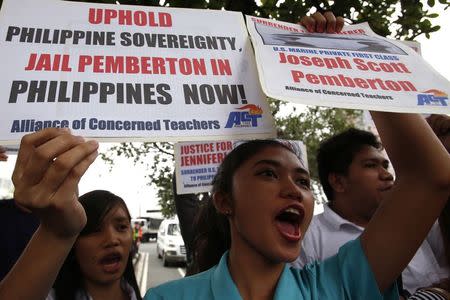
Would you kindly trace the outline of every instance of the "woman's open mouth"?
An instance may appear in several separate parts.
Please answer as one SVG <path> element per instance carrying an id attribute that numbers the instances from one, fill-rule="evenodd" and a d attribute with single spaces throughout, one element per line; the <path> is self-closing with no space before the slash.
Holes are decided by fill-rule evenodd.
<path id="1" fill-rule="evenodd" d="M 122 256 L 119 252 L 115 252 L 104 256 L 99 262 L 102 267 L 103 271 L 107 273 L 115 273 L 119 271 L 121 266 Z"/>
<path id="2" fill-rule="evenodd" d="M 276 223 L 278 230 L 285 239 L 291 242 L 297 242 L 301 239 L 301 235 L 300 226 L 303 220 L 304 212 L 303 208 L 299 205 L 292 205 L 280 211 L 275 217 Z"/>

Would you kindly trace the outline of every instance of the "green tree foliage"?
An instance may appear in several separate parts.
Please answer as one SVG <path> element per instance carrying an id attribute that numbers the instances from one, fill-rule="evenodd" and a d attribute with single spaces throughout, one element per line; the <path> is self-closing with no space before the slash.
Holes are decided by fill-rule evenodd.
<path id="1" fill-rule="evenodd" d="M 370 1 L 358 0 L 320 1 L 322 0 L 262 0 L 258 1 L 252 0 L 155 0 L 118 0 L 119 4 L 132 5 L 180 7 L 206 9 L 221 9 L 239 11 L 245 14 L 291 22 L 298 22 L 299 18 L 314 9 L 321 11 L 330 10 L 336 15 L 340 15 L 355 23 L 367 21 L 376 33 L 383 36 L 390 36 L 400 39 L 412 40 L 416 37 L 423 34 L 429 38 L 431 33 L 437 31 L 441 27 L 432 23 L 439 15 L 431 12 L 424 4 L 429 7 L 447 9 L 450 5 L 450 0 L 374 0 Z M 116 4 L 117 0 L 71 0 L 75 2 L 86 2 Z"/>
<path id="2" fill-rule="evenodd" d="M 119 0 L 120 4 L 152 6 L 164 6 L 209 9 L 222 9 L 239 11 L 245 14 L 291 22 L 298 22 L 299 18 L 313 10 L 331 10 L 336 15 L 344 16 L 349 22 L 357 23 L 367 21 L 376 33 L 383 36 L 388 36 L 398 39 L 412 40 L 418 36 L 423 35 L 429 38 L 431 33 L 437 31 L 440 27 L 434 23 L 438 14 L 432 12 L 424 5 L 425 1 L 413 0 L 375 0 L 371 1 L 355 0 L 324 1 L 316 0 L 263 0 L 259 1 L 251 0 L 144 0 Z M 360 113 L 356 111 L 315 107 L 307 107 L 305 111 L 299 113 L 293 109 L 287 116 L 279 117 L 279 111 L 285 104 L 279 101 L 271 101 L 272 112 L 276 119 L 279 136 L 284 138 L 304 140 L 308 148 L 309 164 L 313 179 L 317 181 L 315 153 L 321 140 L 352 125 Z M 115 156 L 124 156 L 130 158 L 136 163 L 147 163 L 149 171 L 148 178 L 150 183 L 158 188 L 159 203 L 165 216 L 174 215 L 174 210 L 171 180 L 173 166 L 173 145 L 169 143 L 125 143 L 111 148 L 109 152 L 101 156 L 112 164 Z M 426 5 L 432 8 L 447 9 L 450 5 L 450 0 L 427 0 Z M 95 0 L 87 1 L 79 0 L 75 2 L 90 2 L 115 4 L 117 0 Z"/>
<path id="3" fill-rule="evenodd" d="M 331 10 L 336 15 L 342 16 L 355 23 L 367 21 L 376 33 L 383 36 L 390 36 L 400 39 L 412 40 L 416 37 L 423 34 L 429 37 L 431 33 L 439 30 L 440 26 L 432 24 L 432 20 L 439 15 L 431 12 L 424 6 L 424 0 L 374 0 L 370 1 L 358 0 L 320 1 L 322 0 L 262 0 L 258 1 L 252 0 L 164 0 L 119 0 L 120 4 L 152 6 L 163 6 L 208 9 L 221 9 L 239 11 L 245 14 L 274 19 L 294 23 L 313 9 L 321 11 Z M 432 8 L 438 6 L 446 10 L 450 5 L 450 0 L 427 0 L 426 5 Z M 117 0 L 72 0 L 76 2 L 87 2 L 116 4 Z"/>

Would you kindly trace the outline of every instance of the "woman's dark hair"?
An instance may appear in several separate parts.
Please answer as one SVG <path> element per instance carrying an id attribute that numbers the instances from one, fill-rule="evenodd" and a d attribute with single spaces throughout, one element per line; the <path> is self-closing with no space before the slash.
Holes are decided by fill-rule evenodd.
<path id="1" fill-rule="evenodd" d="M 79 236 L 84 236 L 96 231 L 100 228 L 105 217 L 112 209 L 118 206 L 123 207 L 126 212 L 129 219 L 132 219 L 123 199 L 110 192 L 102 190 L 94 190 L 83 195 L 78 198 L 86 213 L 87 219 L 86 225 L 81 232 Z M 83 282 L 82 280 L 83 276 L 81 272 L 80 267 L 76 259 L 74 248 L 72 248 L 61 269 L 58 274 L 57 278 L 54 285 L 55 294 L 57 300 L 75 300 L 75 296 L 78 290 L 82 288 Z M 131 255 L 130 255 L 122 278 L 132 287 L 138 300 L 142 299 L 140 293 L 135 276 Z"/>
<path id="2" fill-rule="evenodd" d="M 193 261 L 190 269 L 186 275 L 190 275 L 205 271 L 217 264 L 224 252 L 230 248 L 231 244 L 230 228 L 227 217 L 217 211 L 211 197 L 206 197 L 201 202 L 200 210 L 196 217 L 194 224 L 195 228 L 195 234 L 193 244 Z M 220 166 L 213 180 L 211 194 L 220 193 L 232 200 L 232 184 L 233 176 L 238 168 L 249 159 L 263 150 L 269 147 L 282 147 L 294 153 L 302 161 L 301 151 L 297 144 L 279 140 L 253 140 L 242 143 L 227 154 Z"/>

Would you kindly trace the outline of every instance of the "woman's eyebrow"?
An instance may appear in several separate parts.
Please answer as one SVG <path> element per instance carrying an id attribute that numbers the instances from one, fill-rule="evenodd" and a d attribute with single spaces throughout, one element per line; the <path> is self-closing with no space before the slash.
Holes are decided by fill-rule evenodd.
<path id="1" fill-rule="evenodd" d="M 118 222 L 125 222 L 123 221 L 129 222 L 129 219 L 127 217 L 123 216 L 117 216 L 113 218 L 113 221 Z"/>
<path id="2" fill-rule="evenodd" d="M 271 159 L 263 159 L 258 161 L 252 166 L 255 167 L 262 164 L 266 164 L 271 165 L 275 167 L 281 167 L 282 165 L 279 161 Z M 305 174 L 309 176 L 309 173 L 305 168 L 301 167 L 297 167 L 296 169 L 295 167 L 295 172 L 298 173 Z"/>
<path id="3" fill-rule="evenodd" d="M 279 161 L 270 159 L 263 159 L 258 161 L 253 165 L 256 166 L 262 164 L 267 164 L 272 165 L 276 167 L 282 166 L 281 165 L 281 163 Z"/>
<path id="4" fill-rule="evenodd" d="M 303 168 L 299 167 L 300 168 L 296 168 L 296 172 L 302 174 L 309 176 L 310 176 L 309 171 Z"/>

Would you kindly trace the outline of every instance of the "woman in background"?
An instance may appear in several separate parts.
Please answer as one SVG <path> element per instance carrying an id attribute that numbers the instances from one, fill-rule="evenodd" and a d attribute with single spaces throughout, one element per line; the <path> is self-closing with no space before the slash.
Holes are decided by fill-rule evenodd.
<path id="1" fill-rule="evenodd" d="M 95 190 L 80 196 L 79 201 L 86 212 L 87 223 L 81 232 L 62 267 L 51 292 L 47 300 L 53 299 L 57 300 L 62 299 L 72 300 L 91 299 L 117 299 L 136 300 L 141 299 L 140 292 L 136 280 L 132 260 L 130 253 L 132 245 L 132 231 L 130 223 L 131 217 L 123 199 L 110 192 L 101 190 Z"/>

